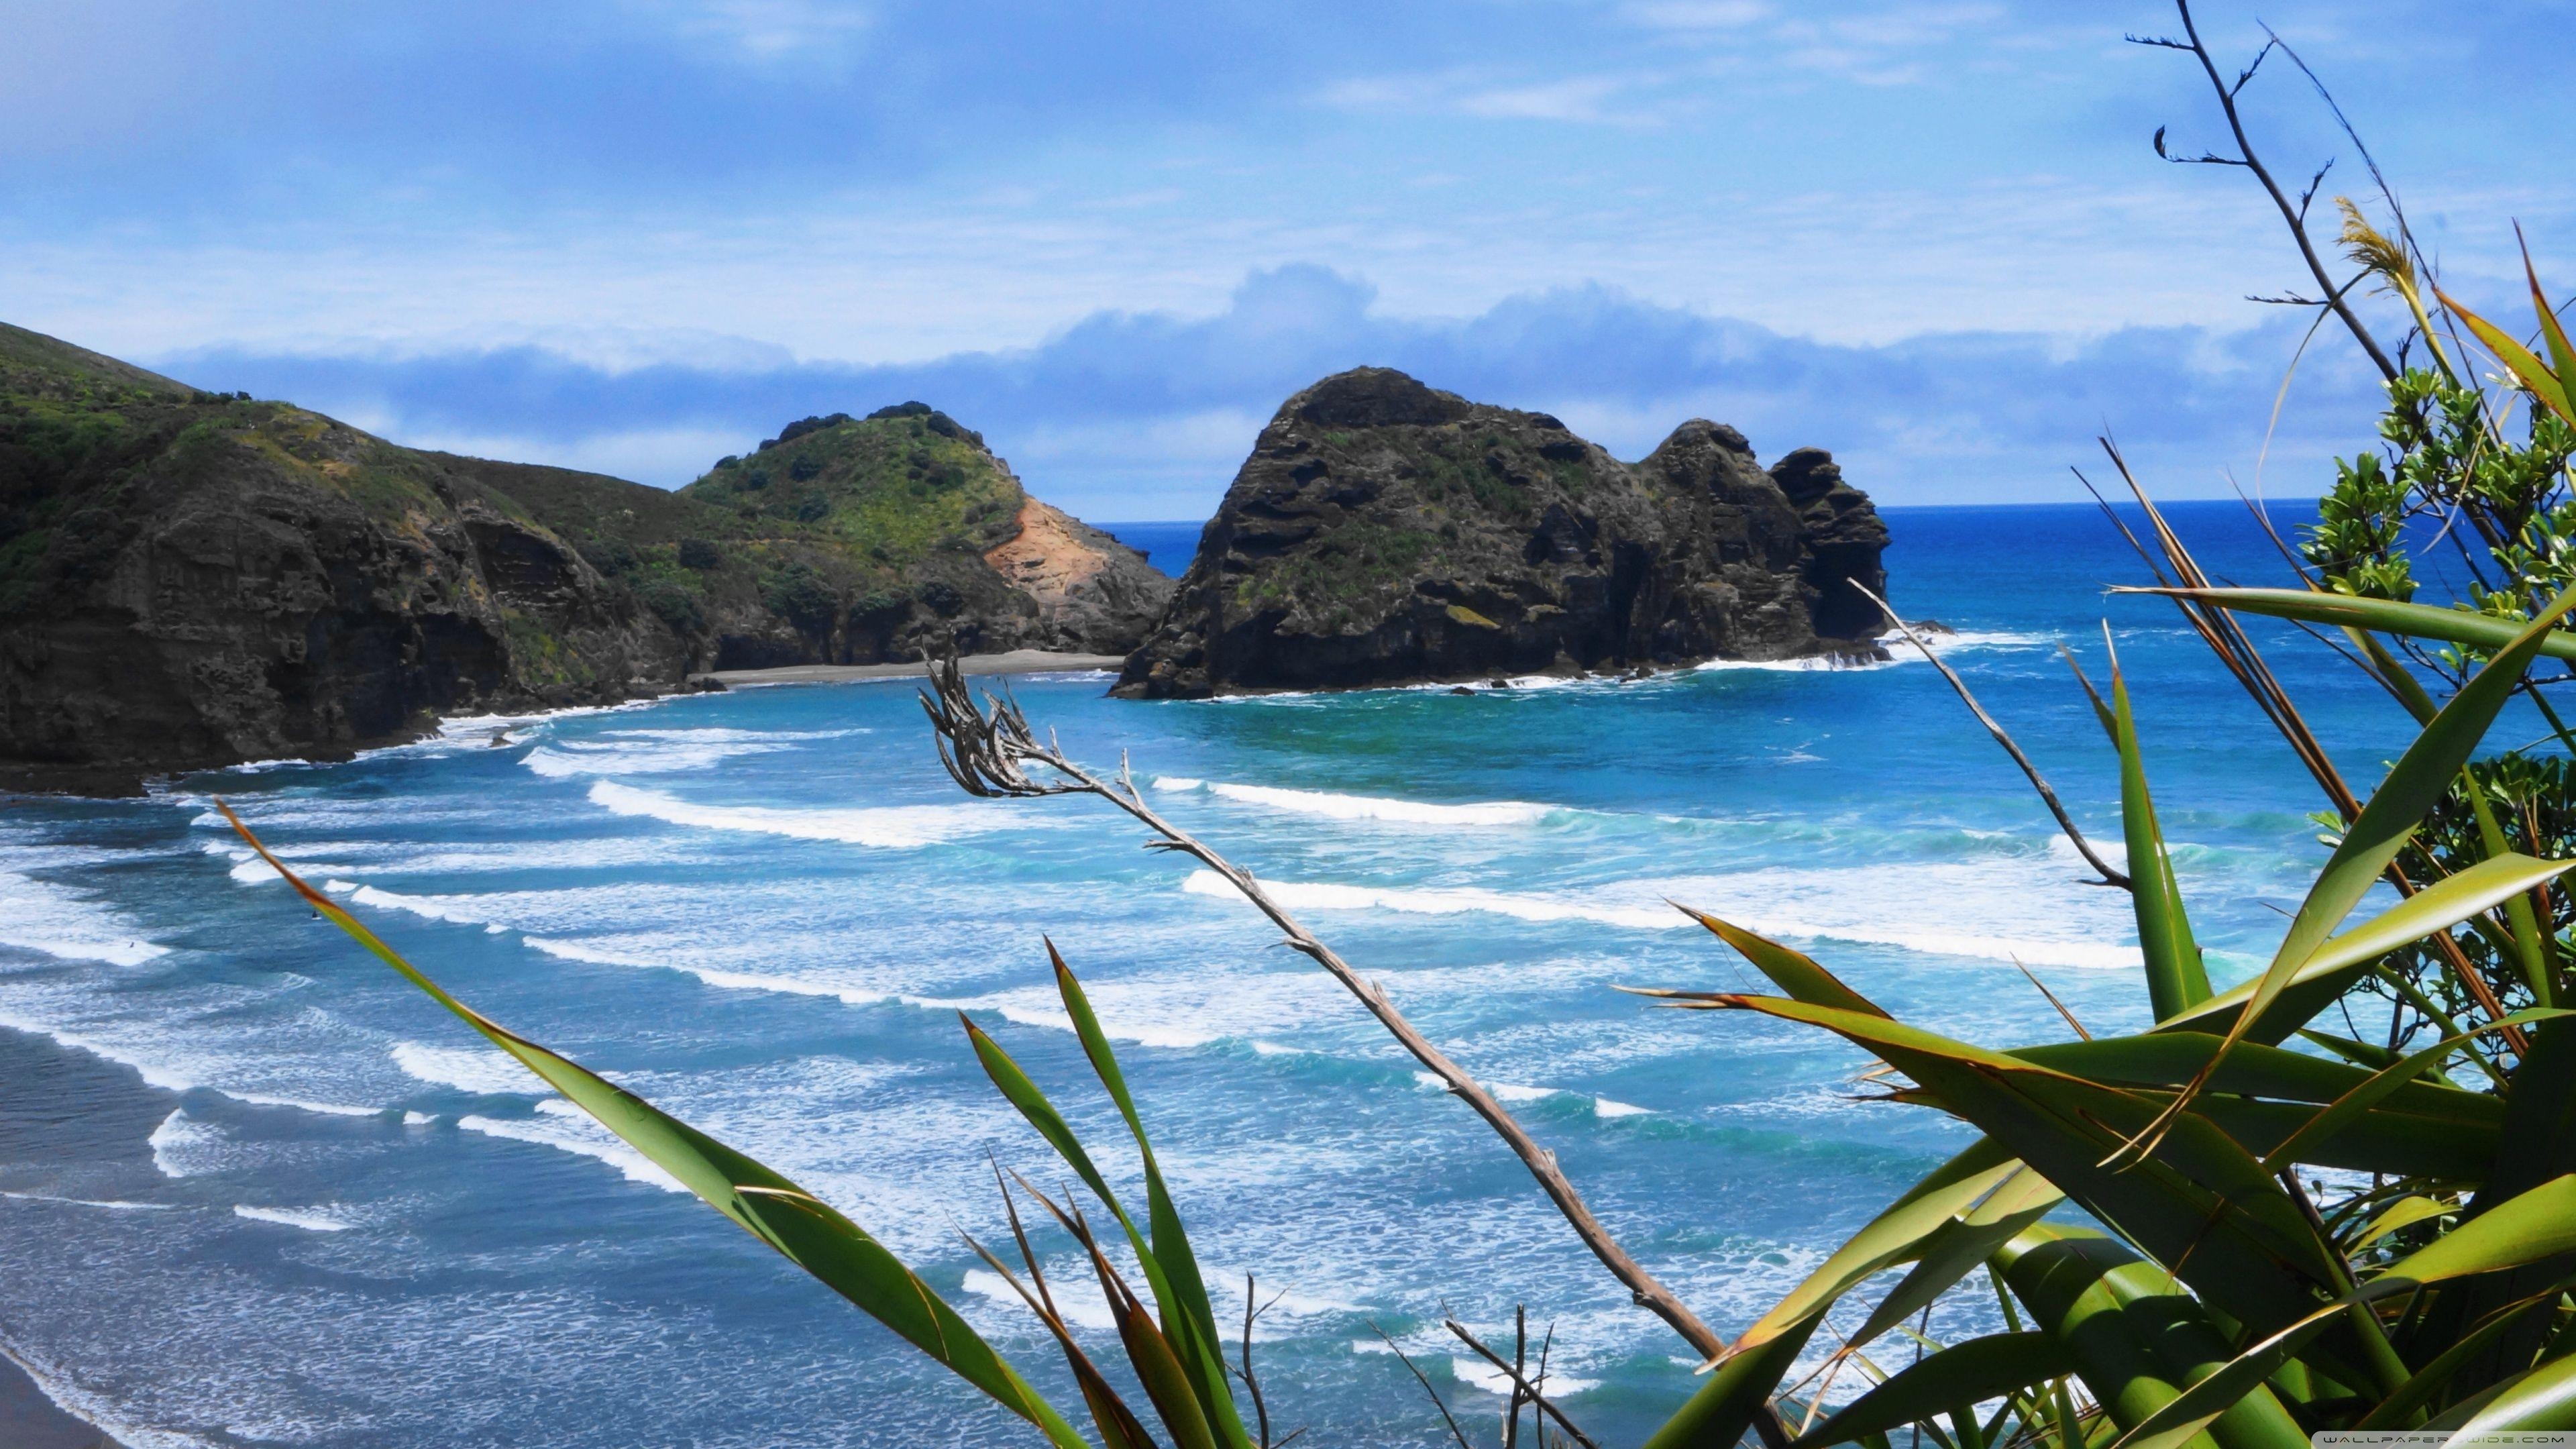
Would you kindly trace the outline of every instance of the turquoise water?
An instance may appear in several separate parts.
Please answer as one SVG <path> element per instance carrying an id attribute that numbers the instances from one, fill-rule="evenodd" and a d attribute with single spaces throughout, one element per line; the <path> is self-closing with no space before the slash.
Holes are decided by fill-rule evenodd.
<path id="1" fill-rule="evenodd" d="M 1279 1301 L 1256 1348 L 1275 1416 L 1323 1444 L 1430 1444 L 1439 1425 L 1373 1323 L 1481 1421 L 1500 1410 L 1437 1325 L 1443 1311 L 1497 1329 L 1519 1303 L 1550 1325 L 1568 1409 L 1603 1439 L 1633 1441 L 1691 1388 L 1686 1348 L 1601 1273 L 1501 1146 L 1248 909 L 1097 801 L 971 801 L 942 776 L 908 685 L 769 688 L 541 719 L 458 721 L 442 739 L 328 766 L 283 763 L 191 777 L 144 801 L 7 800 L 0 816 L 0 1341 L 134 1444 L 501 1445 L 1027 1444 L 1031 1436 L 653 1171 L 308 912 L 233 843 L 207 805 L 221 792 L 291 861 L 463 997 L 795 1176 L 890 1243 L 1042 1385 L 1072 1401 L 1060 1364 L 956 1237 L 1003 1232 L 986 1153 L 1052 1183 L 1062 1172 L 973 1067 L 955 1013 L 992 1030 L 1104 1146 L 1117 1137 L 1051 997 L 1041 933 L 1083 973 L 1142 1100 L 1227 1317 L 1248 1271 Z M 1662 902 L 1677 898 L 1792 939 L 1903 1017 L 1990 1045 L 2064 1035 L 2016 957 L 2098 1031 L 2144 1017 L 2125 897 L 2090 885 L 2018 776 L 1923 663 L 1856 669 L 1719 666 L 1649 681 L 1183 703 L 1108 701 L 1101 676 L 1023 678 L 1017 697 L 1077 755 L 1108 766 L 1126 751 L 1157 806 L 1255 872 L 1524 1116 L 1627 1246 L 1722 1332 L 1740 1327 L 1961 1138 L 1931 1113 L 1857 1101 L 1860 1055 L 1819 1034 L 1741 1016 L 1652 1011 L 1613 984 L 1743 987 L 1752 974 Z M 2053 647 L 2064 640 L 2099 674 L 2107 615 L 2129 670 L 2178 870 L 2221 973 L 2253 971 L 2316 863 L 2314 786 L 2165 605 L 2100 596 L 2141 567 L 2090 509 L 1890 509 L 1896 602 L 1960 630 L 1946 651 L 2098 836 L 2117 841 L 2113 762 Z M 2283 676 L 2358 782 L 2375 778 L 2404 721 L 2321 650 L 2266 629 Z M 2213 571 L 2255 583 L 2285 570 L 2232 503 L 2177 510 Z M 1172 569 L 1194 529 L 1133 530 Z M 1045 1238 L 1060 1282 L 1077 1272 L 1064 1240 Z"/>

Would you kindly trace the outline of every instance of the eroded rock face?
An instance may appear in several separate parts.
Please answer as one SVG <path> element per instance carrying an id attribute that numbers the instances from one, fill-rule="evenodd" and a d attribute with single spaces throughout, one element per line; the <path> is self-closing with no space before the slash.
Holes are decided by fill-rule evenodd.
<path id="1" fill-rule="evenodd" d="M 42 335 L 0 324 L 0 786 L 125 791 L 152 774 L 282 756 L 326 758 L 415 736 L 442 715 L 600 704 L 682 688 L 693 670 L 917 659 L 924 649 L 1126 652 L 1150 629 L 1173 585 L 1132 549 L 1032 498 L 973 432 L 922 404 L 804 420 L 677 494 L 595 474 L 413 451 L 288 404 L 207 393 Z"/>
<path id="2" fill-rule="evenodd" d="M 503 498 L 430 459 L 289 405 L 209 397 L 160 380 L 22 367 L 1 376 L 19 406 L 0 409 L 0 467 L 12 545 L 0 585 L 0 783 L 128 789 L 143 774 L 265 757 L 327 757 L 416 733 L 444 713 L 605 703 L 679 684 L 684 661 L 668 633 L 554 535 Z M 23 452 L 45 412 L 36 401 L 91 419 L 116 442 L 90 451 Z"/>
<path id="3" fill-rule="evenodd" d="M 1090 653 L 1123 653 L 1135 647 L 1158 620 L 1174 589 L 1173 582 L 1144 564 L 1140 554 L 1107 534 L 1035 498 L 1028 498 L 1017 515 L 1018 534 L 984 554 L 984 560 L 1005 583 L 1035 603 L 1038 647 Z"/>
<path id="4" fill-rule="evenodd" d="M 1883 592 L 1886 527 L 1823 451 L 1800 448 L 1767 472 L 1735 429 L 1694 419 L 1641 462 L 1624 464 L 1546 415 L 1472 404 L 1384 368 L 1338 374 L 1289 399 L 1263 432 L 1211 523 L 1162 623 L 1128 661 L 1115 692 L 1130 697 L 1201 697 L 1220 692 L 1323 688 L 1684 663 L 1712 658 L 1878 657 L 1879 613 L 1850 583 Z"/>

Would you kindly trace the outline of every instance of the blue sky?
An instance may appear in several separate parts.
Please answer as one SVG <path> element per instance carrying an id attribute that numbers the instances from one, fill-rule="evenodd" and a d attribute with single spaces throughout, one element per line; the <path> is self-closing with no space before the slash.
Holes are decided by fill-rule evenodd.
<path id="1" fill-rule="evenodd" d="M 2250 486 L 2313 494 L 2328 455 L 2369 437 L 2374 380 L 2331 333 L 2303 361 L 2266 456 L 2263 439 L 2304 319 L 2242 298 L 2305 283 L 2278 223 L 2240 172 L 2159 163 L 2145 142 L 2164 123 L 2179 150 L 2216 138 L 2219 119 L 2186 57 L 2124 45 L 2122 32 L 2171 30 L 2171 8 L 2150 3 L 1777 3 L 1773 0 L 1426 0 L 1417 4 L 926 4 L 780 0 L 46 5 L 0 2 L 0 317 L 163 367 L 201 384 L 293 398 L 401 440 L 681 483 L 798 415 L 922 397 L 981 429 L 1038 493 L 1099 520 L 1203 516 L 1282 397 L 1332 369 L 1383 362 L 1477 398 L 1549 410 L 1631 457 L 1692 414 L 1737 423 L 1766 455 L 1821 444 L 1885 502 L 2066 500 L 2107 427 L 2172 497 Z M 2576 4 L 2297 3 L 2259 12 L 2334 84 L 2460 291 L 2506 303 L 2517 217 L 2556 276 L 2576 275 L 2576 199 L 2551 68 L 2576 49 Z M 2337 158 L 2327 192 L 2363 186 L 2358 162 L 2294 69 L 2271 65 L 2245 94 L 2268 155 L 2288 174 Z M 2196 13 L 2225 57 L 2251 55 L 2257 11 L 2213 0 Z"/>

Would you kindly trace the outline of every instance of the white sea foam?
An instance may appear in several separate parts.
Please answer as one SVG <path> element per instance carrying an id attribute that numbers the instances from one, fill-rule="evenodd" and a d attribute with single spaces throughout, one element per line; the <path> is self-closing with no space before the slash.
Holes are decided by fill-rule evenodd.
<path id="1" fill-rule="evenodd" d="M 555 957 L 591 964 L 679 971 L 714 987 L 836 999 L 851 1005 L 868 1005 L 889 999 L 889 993 L 789 976 L 734 972 L 699 966 L 668 957 L 643 958 L 606 951 L 574 941 L 526 935 L 524 944 Z"/>
<path id="2" fill-rule="evenodd" d="M 916 848 L 1007 824 L 1005 816 L 988 805 L 898 806 L 836 809 L 784 809 L 767 807 L 706 805 L 683 801 L 670 795 L 602 780 L 590 786 L 589 800 L 619 815 L 647 817 L 694 828 L 773 835 L 806 840 L 829 841 L 891 849 Z"/>
<path id="3" fill-rule="evenodd" d="M 420 1081 L 481 1095 L 502 1094 L 545 1095 L 548 1088 L 516 1060 L 493 1048 L 436 1047 L 403 1040 L 390 1046 L 389 1055 L 404 1072 Z"/>
<path id="4" fill-rule="evenodd" d="M 1471 887 L 1423 888 L 1361 886 L 1324 882 L 1261 882 L 1265 890 L 1293 910 L 1374 910 L 1436 916 L 1478 912 L 1542 923 L 1584 921 L 1631 929 L 1693 929 L 1695 921 L 1659 901 L 1666 898 L 1688 902 L 1767 935 L 1890 946 L 1925 954 L 2090 969 L 2135 969 L 2141 960 L 2118 904 L 2083 900 L 2072 906 L 2054 874 L 1983 861 L 1918 863 L 1822 870 L 1767 869 L 1720 876 L 1622 883 L 1583 897 L 1506 893 Z M 1235 898 L 1235 889 L 1213 871 L 1200 870 L 1185 878 L 1185 892 L 1223 899 Z"/>
<path id="5" fill-rule="evenodd" d="M 1050 1296 L 1062 1317 L 1073 1326 L 1102 1331 L 1115 1330 L 1117 1321 L 1087 1268 L 1074 1273 L 1049 1273 Z M 978 1268 L 966 1271 L 963 1285 L 967 1290 L 1026 1315 L 1029 1311 L 1025 1300 L 997 1273 Z"/>
<path id="6" fill-rule="evenodd" d="M 138 1202 L 118 1200 L 92 1200 L 21 1191 L 0 1191 L 0 1197 L 119 1211 L 166 1211 L 175 1209 L 176 1204 Z"/>
<path id="7" fill-rule="evenodd" d="M 1187 1049 L 1205 1045 L 1229 1034 L 1216 1028 L 1205 1014 L 1185 1005 L 1186 1020 L 1139 1021 L 1139 1013 L 1119 1010 L 1110 1003 L 1133 1002 L 1138 996 L 1130 983 L 1096 983 L 1086 989 L 1100 1015 L 1101 1031 L 1111 1039 L 1167 1049 Z M 1031 989 L 965 998 L 937 998 L 898 994 L 894 999 L 919 1008 L 940 1011 L 992 1010 L 1015 1024 L 1071 1032 L 1072 1020 L 1056 1003 L 1052 990 Z"/>
<path id="8" fill-rule="evenodd" d="M 237 1090 L 215 1089 L 222 1095 L 247 1104 L 295 1110 L 324 1115 L 351 1117 L 371 1117 L 379 1115 L 386 1109 L 375 1107 L 327 1103 Z"/>
<path id="9" fill-rule="evenodd" d="M 487 907 L 474 907 L 475 896 L 412 896 L 336 879 L 325 882 L 325 889 L 335 894 L 343 894 L 360 904 L 383 909 L 399 910 L 430 919 L 459 925 L 482 926 L 488 934 L 503 934 L 508 928 L 489 919 Z"/>
<path id="10" fill-rule="evenodd" d="M 688 1191 L 678 1180 L 566 1100 L 553 1097 L 535 1104 L 539 1116 L 527 1119 L 502 1119 L 476 1115 L 459 1117 L 458 1127 L 493 1137 L 540 1145 L 596 1159 L 613 1167 L 628 1180 L 674 1192 Z"/>
<path id="11" fill-rule="evenodd" d="M 144 1427 L 126 1421 L 122 1405 L 77 1386 L 63 1370 L 19 1346 L 0 1347 L 0 1354 L 19 1365 L 46 1399 L 100 1432 L 106 1441 L 133 1449 L 216 1449 L 210 1441 L 191 1435 Z"/>
<path id="12" fill-rule="evenodd" d="M 779 752 L 795 748 L 792 744 L 775 740 L 686 738 L 687 732 L 667 732 L 683 738 L 582 741 L 553 741 L 529 751 L 520 764 L 539 776 L 551 778 L 697 772 L 707 770 L 735 757 Z"/>
<path id="13" fill-rule="evenodd" d="M 238 1204 L 232 1209 L 236 1215 L 246 1219 L 288 1226 L 314 1232 L 339 1232 L 351 1229 L 354 1224 L 318 1211 L 267 1207 Z"/>
<path id="14" fill-rule="evenodd" d="M 183 1107 L 172 1111 L 147 1139 L 156 1168 L 167 1178 L 177 1179 L 210 1170 L 225 1138 L 219 1129 L 191 1118 Z"/>
<path id="15" fill-rule="evenodd" d="M 65 960 L 93 960 L 121 966 L 136 966 L 168 954 L 168 948 L 149 941 L 128 918 L 78 892 L 19 873 L 0 871 L 0 943 Z"/>
<path id="16" fill-rule="evenodd" d="M 1507 1396 L 1512 1388 L 1510 1376 L 1479 1358 L 1453 1357 L 1450 1362 L 1453 1377 L 1463 1386 L 1498 1396 Z M 1579 1378 L 1550 1372 L 1543 1390 L 1551 1401 L 1579 1394 L 1598 1386 L 1598 1380 Z"/>
<path id="17" fill-rule="evenodd" d="M 640 739 L 695 744 L 714 744 L 806 742 L 854 737 L 875 733 L 869 726 L 807 731 L 759 730 L 708 726 L 679 728 L 632 728 L 604 731 L 602 737 L 610 739 Z"/>
<path id="18" fill-rule="evenodd" d="M 1462 826 L 1509 826 L 1535 824 L 1555 808 L 1548 805 L 1513 801 L 1460 804 L 1446 804 L 1390 798 L 1228 783 L 1210 783 L 1182 777 L 1156 779 L 1156 788 L 1171 791 L 1203 790 L 1218 797 L 1274 809 L 1344 821 L 1371 820 L 1399 823 Z"/>
<path id="19" fill-rule="evenodd" d="M 1386 910 L 1411 914 L 1448 915 L 1470 912 L 1497 914 L 1534 922 L 1585 921 L 1642 929 L 1667 929 L 1693 925 L 1689 919 L 1668 907 L 1609 905 L 1531 895 L 1517 895 L 1475 888 L 1417 889 L 1263 880 L 1260 885 L 1285 907 L 1322 910 Z M 1192 894 L 1228 899 L 1240 899 L 1234 887 L 1212 871 L 1198 870 L 1185 879 L 1183 889 Z"/>
<path id="20" fill-rule="evenodd" d="M 1594 1102 L 1595 1116 L 1602 1119 L 1610 1119 L 1636 1115 L 1647 1115 L 1652 1113 L 1652 1109 L 1617 1101 L 1604 1097 L 1595 1097 Z"/>

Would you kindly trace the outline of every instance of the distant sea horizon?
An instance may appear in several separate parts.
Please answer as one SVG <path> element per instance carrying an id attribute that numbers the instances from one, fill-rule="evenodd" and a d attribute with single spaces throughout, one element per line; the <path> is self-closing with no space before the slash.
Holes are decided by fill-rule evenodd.
<path id="1" fill-rule="evenodd" d="M 1176 520 L 1086 521 L 1129 546 L 1146 552 L 1149 563 L 1160 571 L 1178 578 L 1194 556 L 1199 536 L 1208 520 Z M 2023 513 L 2061 512 L 2090 519 L 2101 519 L 2100 505 L 2089 501 L 2037 500 L 1993 503 L 1877 504 L 1879 512 L 1895 525 L 1913 516 L 1984 515 L 2007 517 Z M 2286 539 L 2299 526 L 2314 522 L 2317 508 L 2312 499 L 2254 499 Z M 2230 498 L 2159 502 L 2159 507 L 2168 514 L 2197 519 L 2221 513 L 2250 518 L 2245 500 Z M 2123 512 L 2134 519 L 2142 517 L 2133 507 L 2124 506 Z M 1891 567 L 1891 582 L 1899 582 L 1897 570 Z M 1902 548 L 1901 529 L 1891 528 L 1899 537 L 1897 547 Z"/>
<path id="2" fill-rule="evenodd" d="M 1031 1171 L 1052 1161 L 976 1070 L 955 1018 L 962 1010 L 1010 1048 L 1133 1180 L 1049 987 L 1041 935 L 1063 948 L 1116 1041 L 1228 1323 L 1248 1271 L 1279 1300 L 1256 1349 L 1273 1416 L 1330 1444 L 1422 1444 L 1440 1432 L 1427 1401 L 1370 1327 L 1384 1326 L 1463 1413 L 1498 1414 L 1491 1380 L 1438 1327 L 1443 1312 L 1495 1329 L 1521 1304 L 1555 1332 L 1552 1370 L 1569 1412 L 1605 1441 L 1635 1441 L 1697 1385 L 1689 1348 L 1624 1299 L 1496 1140 L 1210 874 L 1141 849 L 1123 818 L 1081 800 L 971 801 L 942 775 L 908 684 L 757 688 L 550 715 L 449 721 L 438 737 L 332 764 L 277 761 L 184 777 L 135 800 L 9 797 L 0 821 L 0 1348 L 133 1449 L 279 1442 L 343 1447 L 1030 1443 L 1024 1428 L 698 1203 L 298 905 L 210 810 L 219 793 L 312 879 L 463 998 L 796 1177 L 885 1240 L 1059 1403 L 1079 1403 L 1052 1348 L 955 1233 L 1005 1234 L 985 1154 Z M 1932 669 L 1903 653 L 1871 667 L 1717 662 L 1634 683 L 1526 679 L 1505 690 L 1396 689 L 1187 703 L 1108 700 L 1101 673 L 1018 677 L 1016 699 L 1081 758 L 1131 765 L 1158 807 L 1260 876 L 1525 1119 L 1628 1247 L 1720 1332 L 1738 1331 L 1962 1138 L 1936 1113 L 1862 1100 L 1860 1053 L 1782 1022 L 1651 1010 L 1615 985 L 1746 989 L 1753 974 L 1664 900 L 1710 909 L 1806 950 L 1909 1021 L 1992 1046 L 2060 1038 L 2066 1030 L 2018 961 L 2096 1032 L 2142 1026 L 2147 1010 L 2125 896 L 2093 886 L 2024 783 Z M 2104 680 L 2106 618 L 2137 701 L 2146 762 L 2214 975 L 2256 971 L 2320 856 L 2309 780 L 2166 603 L 2101 591 L 2146 578 L 2127 542 L 2089 505 L 1890 507 L 1893 602 L 1951 627 L 1942 651 L 2036 760 L 2096 841 L 2117 853 L 2115 764 L 2058 648 Z M 2255 638 L 2355 782 L 2375 779 L 2411 725 L 2345 665 L 2291 631 L 2255 623 Z M 2171 507 L 2213 575 L 2287 583 L 2290 570 L 2240 504 Z M 1200 523 L 1108 525 L 1177 574 Z M 1973 1303 L 1935 1317 L 1935 1335 L 1987 1329 Z M 1079 1281 L 1067 1243 L 1043 1237 L 1050 1268 Z M 1101 1332 L 1101 1305 L 1076 1298 L 1077 1331 Z"/>

